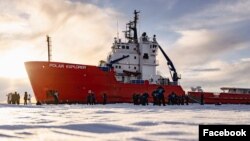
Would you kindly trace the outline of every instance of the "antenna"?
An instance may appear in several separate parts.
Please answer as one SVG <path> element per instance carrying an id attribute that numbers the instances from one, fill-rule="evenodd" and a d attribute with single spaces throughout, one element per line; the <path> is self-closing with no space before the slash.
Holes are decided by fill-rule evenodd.
<path id="1" fill-rule="evenodd" d="M 48 54 L 48 62 L 52 61 L 51 60 L 52 55 L 51 52 L 51 36 L 50 38 L 48 34 L 47 36 L 47 40 Z"/>
<path id="2" fill-rule="evenodd" d="M 119 24 L 117 19 L 117 37 L 119 41 Z"/>

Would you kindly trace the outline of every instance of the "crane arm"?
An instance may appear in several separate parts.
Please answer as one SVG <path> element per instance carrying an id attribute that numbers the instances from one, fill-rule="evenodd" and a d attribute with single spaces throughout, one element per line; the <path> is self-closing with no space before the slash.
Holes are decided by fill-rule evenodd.
<path id="1" fill-rule="evenodd" d="M 129 57 L 129 55 L 125 55 L 127 56 L 124 56 L 120 58 L 110 61 L 107 65 L 107 67 L 108 65 L 111 69 L 113 64 L 122 60 Z"/>
<path id="2" fill-rule="evenodd" d="M 175 81 L 177 85 L 178 84 L 178 80 L 180 79 L 178 76 L 178 74 L 174 66 L 174 65 L 171 60 L 167 55 L 159 44 L 158 45 L 158 46 L 160 50 L 164 56 L 167 61 L 167 64 L 170 70 L 171 74 L 171 76 L 174 83 Z"/>

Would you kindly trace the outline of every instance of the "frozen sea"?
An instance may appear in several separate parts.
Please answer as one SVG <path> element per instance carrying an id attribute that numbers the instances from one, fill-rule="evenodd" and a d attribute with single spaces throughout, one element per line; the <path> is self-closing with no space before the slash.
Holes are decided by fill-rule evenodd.
<path id="1" fill-rule="evenodd" d="M 193 104 L 180 106 L 176 105 L 172 106 L 155 106 L 151 105 L 147 106 L 135 106 L 131 104 L 88 105 L 40 105 L 42 106 L 30 105 L 26 106 L 20 105 L 14 105 L 0 104 L 0 140 L 3 141 L 20 141 L 28 141 L 32 140 L 37 141 L 78 141 L 101 141 L 105 140 L 110 141 L 119 141 L 123 140 L 136 141 L 194 141 L 198 140 L 198 124 L 250 124 L 250 105 L 205 105 Z"/>

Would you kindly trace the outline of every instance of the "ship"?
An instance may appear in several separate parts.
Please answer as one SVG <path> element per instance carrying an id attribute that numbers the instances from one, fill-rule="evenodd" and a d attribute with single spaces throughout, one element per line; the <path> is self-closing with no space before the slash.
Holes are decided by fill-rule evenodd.
<path id="1" fill-rule="evenodd" d="M 55 101 L 54 94 L 56 92 L 58 99 L 58 103 L 86 103 L 88 93 L 94 93 L 96 98 L 97 102 L 101 102 L 103 98 L 103 94 L 107 95 L 107 101 L 110 103 L 131 103 L 133 94 L 138 94 L 147 93 L 150 95 L 149 102 L 152 102 L 151 93 L 160 86 L 165 90 L 164 96 L 166 97 L 172 93 L 180 96 L 185 94 L 185 92 L 179 83 L 180 76 L 171 60 L 158 43 L 155 35 L 150 39 L 145 31 L 138 39 L 137 26 L 140 12 L 135 10 L 133 20 L 127 23 L 124 33 L 125 39 L 124 43 L 120 38 L 115 37 L 111 49 L 112 51 L 107 56 L 106 61 L 100 61 L 100 64 L 96 66 L 83 64 L 66 63 L 62 62 L 51 61 L 50 56 L 50 37 L 47 37 L 48 45 L 48 61 L 31 61 L 25 62 L 25 67 L 34 93 L 36 100 L 40 103 L 52 103 Z M 157 74 L 156 67 L 160 64 L 156 58 L 160 51 L 166 59 L 166 63 L 170 72 L 169 78 Z"/>
<path id="2" fill-rule="evenodd" d="M 250 88 L 229 87 L 221 87 L 222 92 L 205 92 L 200 88 L 202 87 L 198 87 L 196 88 L 192 88 L 192 90 L 188 92 L 188 95 L 193 102 L 196 102 L 204 104 L 218 104 L 216 105 L 225 104 L 250 104 Z"/>

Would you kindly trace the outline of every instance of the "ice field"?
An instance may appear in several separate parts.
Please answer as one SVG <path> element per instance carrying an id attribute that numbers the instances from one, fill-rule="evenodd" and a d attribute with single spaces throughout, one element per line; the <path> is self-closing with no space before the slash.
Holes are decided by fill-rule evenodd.
<path id="1" fill-rule="evenodd" d="M 42 106 L 30 105 L 26 106 L 20 105 L 14 105 L 0 104 L 0 140 L 17 141 L 15 140 L 28 141 L 32 140 L 39 141 L 54 141 L 61 140 L 70 141 L 75 140 L 84 141 L 88 140 L 93 141 L 101 141 L 105 140 L 110 141 L 119 141 L 123 140 L 140 141 L 167 141 L 192 141 L 198 140 L 198 124 L 250 124 L 250 109 L 249 105 L 204 105 L 194 104 L 178 106 L 179 105 L 167 106 L 153 106 L 152 104 L 148 106 L 135 106 L 131 104 L 86 105 L 40 105 Z"/>

